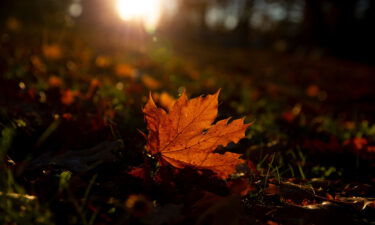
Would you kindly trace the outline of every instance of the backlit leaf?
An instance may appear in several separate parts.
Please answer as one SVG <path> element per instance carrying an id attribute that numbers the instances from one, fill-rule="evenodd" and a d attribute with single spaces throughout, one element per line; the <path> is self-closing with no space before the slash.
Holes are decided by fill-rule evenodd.
<path id="1" fill-rule="evenodd" d="M 245 136 L 245 131 L 251 124 L 244 124 L 244 119 L 239 119 L 229 122 L 229 118 L 213 124 L 218 114 L 218 93 L 204 97 L 193 98 L 189 100 L 184 92 L 181 97 L 171 106 L 167 110 L 157 107 L 151 96 L 143 110 L 147 123 L 147 127 L 149 132 L 148 137 L 147 150 L 154 155 L 160 155 L 163 162 L 166 162 L 177 168 L 182 168 L 189 166 L 199 169 L 208 169 L 213 171 L 220 177 L 224 179 L 234 172 L 237 164 L 244 163 L 239 154 L 227 152 L 224 154 L 213 153 L 218 146 L 225 146 L 232 142 L 236 143 Z"/>

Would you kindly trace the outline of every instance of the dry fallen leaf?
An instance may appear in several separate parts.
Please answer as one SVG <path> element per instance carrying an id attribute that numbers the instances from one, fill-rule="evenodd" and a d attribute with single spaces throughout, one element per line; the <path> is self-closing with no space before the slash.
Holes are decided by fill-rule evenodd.
<path id="1" fill-rule="evenodd" d="M 53 75 L 48 78 L 48 83 L 50 87 L 58 87 L 62 86 L 63 82 L 61 78 L 57 76 Z"/>
<path id="2" fill-rule="evenodd" d="M 166 92 L 164 91 L 160 94 L 156 92 L 152 93 L 152 97 L 154 101 L 157 104 L 164 108 L 168 110 L 173 106 L 176 100 L 173 96 L 170 95 Z"/>
<path id="3" fill-rule="evenodd" d="M 95 61 L 96 66 L 100 68 L 108 68 L 106 67 L 110 66 L 111 62 L 109 58 L 104 56 L 98 56 Z"/>
<path id="4" fill-rule="evenodd" d="M 159 155 L 162 162 L 167 162 L 173 166 L 179 168 L 183 168 L 189 166 L 199 169 L 208 169 L 213 171 L 220 177 L 224 179 L 235 172 L 236 165 L 243 163 L 243 159 L 239 159 L 240 154 L 227 152 L 224 154 L 213 153 L 216 148 L 220 145 L 225 146 L 231 142 L 236 143 L 245 136 L 245 131 L 251 124 L 244 124 L 244 118 L 240 119 L 234 120 L 229 123 L 230 118 L 218 121 L 216 124 L 212 124 L 216 118 L 218 113 L 218 93 L 189 100 L 184 92 L 181 96 L 167 111 L 162 108 L 157 107 L 151 96 L 148 101 L 143 110 L 149 133 L 148 136 L 147 150 L 153 155 Z"/>
<path id="5" fill-rule="evenodd" d="M 134 78 L 136 69 L 130 65 L 126 64 L 119 64 L 115 66 L 115 74 L 119 77 L 121 77 Z"/>
<path id="6" fill-rule="evenodd" d="M 55 44 L 50 44 L 52 45 L 43 45 L 42 48 L 43 55 L 48 59 L 54 60 L 59 59 L 62 57 L 62 51 L 59 45 Z"/>
<path id="7" fill-rule="evenodd" d="M 41 61 L 40 57 L 34 55 L 30 57 L 30 60 L 32 64 L 35 69 L 41 72 L 45 72 L 46 70 L 46 66 L 42 60 Z"/>
<path id="8" fill-rule="evenodd" d="M 78 91 L 74 90 L 67 89 L 67 90 L 62 91 L 61 96 L 62 94 L 61 98 L 61 102 L 65 105 L 70 105 L 74 102 L 76 97 L 79 95 Z"/>
<path id="9" fill-rule="evenodd" d="M 142 83 L 148 88 L 151 90 L 155 90 L 160 88 L 162 85 L 159 81 L 152 77 L 146 74 L 144 74 L 141 78 Z"/>

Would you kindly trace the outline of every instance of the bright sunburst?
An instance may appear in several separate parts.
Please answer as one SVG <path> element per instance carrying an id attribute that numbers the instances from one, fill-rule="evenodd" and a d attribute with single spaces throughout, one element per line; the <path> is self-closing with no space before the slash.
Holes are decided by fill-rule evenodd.
<path id="1" fill-rule="evenodd" d="M 160 0 L 117 0 L 116 8 L 119 14 L 120 18 L 126 21 L 139 20 L 143 22 L 147 30 L 153 30 L 156 28 L 160 15 Z"/>

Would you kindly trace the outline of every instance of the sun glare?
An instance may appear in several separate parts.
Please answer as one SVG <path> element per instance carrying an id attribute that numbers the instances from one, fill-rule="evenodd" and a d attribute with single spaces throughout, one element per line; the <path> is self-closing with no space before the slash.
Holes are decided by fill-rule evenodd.
<path id="1" fill-rule="evenodd" d="M 133 21 L 137 20 L 142 22 L 145 26 L 146 30 L 151 31 L 155 29 L 158 23 L 160 15 L 160 0 L 117 0 L 116 7 L 120 17 L 122 19 L 125 21 Z"/>

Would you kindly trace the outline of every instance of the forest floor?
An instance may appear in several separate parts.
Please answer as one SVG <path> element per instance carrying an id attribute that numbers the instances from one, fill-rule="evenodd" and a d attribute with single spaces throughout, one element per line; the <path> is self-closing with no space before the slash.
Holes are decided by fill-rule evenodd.
<path id="1" fill-rule="evenodd" d="M 375 164 L 375 67 L 326 56 L 320 52 L 303 49 L 293 52 L 279 52 L 271 50 L 249 50 L 197 45 L 185 42 L 174 42 L 164 38 L 136 41 L 127 41 L 125 34 L 87 33 L 74 30 L 57 31 L 32 28 L 21 29 L 10 26 L 1 28 L 0 63 L 0 161 L 0 224 L 9 224 L 195 224 L 375 224 L 374 168 Z M 225 181 L 209 171 L 199 171 L 194 168 L 178 169 L 160 164 L 144 150 L 147 142 L 142 133 L 148 133 L 142 110 L 150 93 L 159 105 L 164 106 L 172 102 L 184 91 L 191 97 L 215 93 L 220 88 L 218 119 L 246 117 L 246 121 L 253 123 L 240 143 L 227 146 L 225 150 L 241 154 L 247 163 Z"/>

